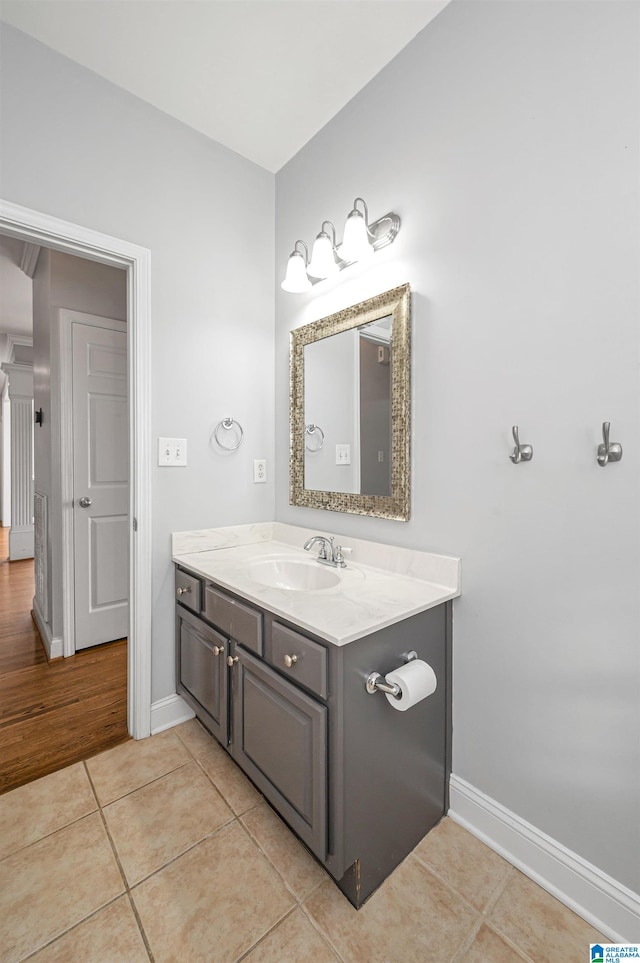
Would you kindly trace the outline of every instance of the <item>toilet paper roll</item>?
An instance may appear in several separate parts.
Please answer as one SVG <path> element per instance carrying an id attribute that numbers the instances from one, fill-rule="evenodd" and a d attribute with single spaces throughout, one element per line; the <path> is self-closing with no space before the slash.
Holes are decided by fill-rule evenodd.
<path id="1" fill-rule="evenodd" d="M 398 697 L 386 693 L 387 702 L 395 709 L 405 711 L 429 696 L 437 689 L 437 679 L 435 673 L 431 666 L 422 660 L 414 659 L 397 669 L 388 673 L 385 678 L 388 683 L 394 684 L 400 687 L 401 693 Z"/>

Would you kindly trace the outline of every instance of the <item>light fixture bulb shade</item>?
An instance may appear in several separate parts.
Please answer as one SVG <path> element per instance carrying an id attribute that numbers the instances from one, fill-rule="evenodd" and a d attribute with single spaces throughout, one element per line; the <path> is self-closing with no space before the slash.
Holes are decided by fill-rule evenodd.
<path id="1" fill-rule="evenodd" d="M 314 243 L 312 251 L 312 257 L 307 269 L 309 275 L 315 278 L 324 279 L 331 277 L 338 272 L 338 266 L 334 256 L 333 247 L 331 240 L 327 234 L 323 231 L 317 237 Z"/>
<path id="2" fill-rule="evenodd" d="M 310 289 L 312 285 L 307 275 L 304 256 L 295 250 L 290 256 L 287 265 L 286 274 L 284 279 L 281 283 L 281 288 L 286 291 L 292 293 L 301 293 Z"/>
<path id="3" fill-rule="evenodd" d="M 371 245 L 366 223 L 361 211 L 354 209 L 347 218 L 345 225 L 343 241 L 338 251 L 340 258 L 346 261 L 353 262 L 365 260 L 374 253 L 374 249 Z"/>

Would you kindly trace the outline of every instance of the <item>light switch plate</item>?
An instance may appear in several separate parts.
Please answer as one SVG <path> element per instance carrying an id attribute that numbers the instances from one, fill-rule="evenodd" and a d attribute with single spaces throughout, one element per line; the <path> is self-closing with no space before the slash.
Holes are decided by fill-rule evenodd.
<path id="1" fill-rule="evenodd" d="M 183 467 L 187 465 L 187 440 L 180 438 L 172 438 L 158 437 L 158 465 L 162 467 Z"/>
<path id="2" fill-rule="evenodd" d="M 336 465 L 351 465 L 350 450 L 350 444 L 336 444 L 336 456 L 335 461 Z"/>

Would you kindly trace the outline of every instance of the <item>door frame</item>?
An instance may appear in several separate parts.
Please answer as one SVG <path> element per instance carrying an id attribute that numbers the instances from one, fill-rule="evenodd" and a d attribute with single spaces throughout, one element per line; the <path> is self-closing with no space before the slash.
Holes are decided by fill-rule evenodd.
<path id="1" fill-rule="evenodd" d="M 73 467 L 74 438 L 73 431 L 73 410 L 72 387 L 73 383 L 72 334 L 72 324 L 77 323 L 113 330 L 127 329 L 121 321 L 116 323 L 121 327 L 114 327 L 114 320 L 61 307 L 58 311 L 59 354 L 60 418 L 61 436 L 60 441 L 62 520 L 62 563 L 63 597 L 62 619 L 63 631 L 63 655 L 67 657 L 75 654 L 75 580 L 74 559 L 75 553 L 73 500 L 74 492 Z"/>
<path id="2" fill-rule="evenodd" d="M 34 245 L 43 245 L 59 251 L 125 269 L 127 273 L 127 340 L 129 408 L 129 517 L 130 521 L 129 616 L 127 696 L 128 708 L 127 717 L 129 734 L 137 740 L 149 736 L 151 728 L 151 612 L 152 608 L 151 559 L 151 372 L 150 251 L 137 245 L 13 203 L 0 198 L 0 231 Z"/>

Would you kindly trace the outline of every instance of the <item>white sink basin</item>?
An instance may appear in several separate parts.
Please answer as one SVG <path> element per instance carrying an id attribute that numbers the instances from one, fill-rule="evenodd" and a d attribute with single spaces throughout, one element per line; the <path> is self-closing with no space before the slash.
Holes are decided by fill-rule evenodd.
<path id="1" fill-rule="evenodd" d="M 312 561 L 285 559 L 262 559 L 250 563 L 249 570 L 251 577 L 264 586 L 300 591 L 314 591 L 331 588 L 339 584 L 340 580 L 336 573 Z"/>

